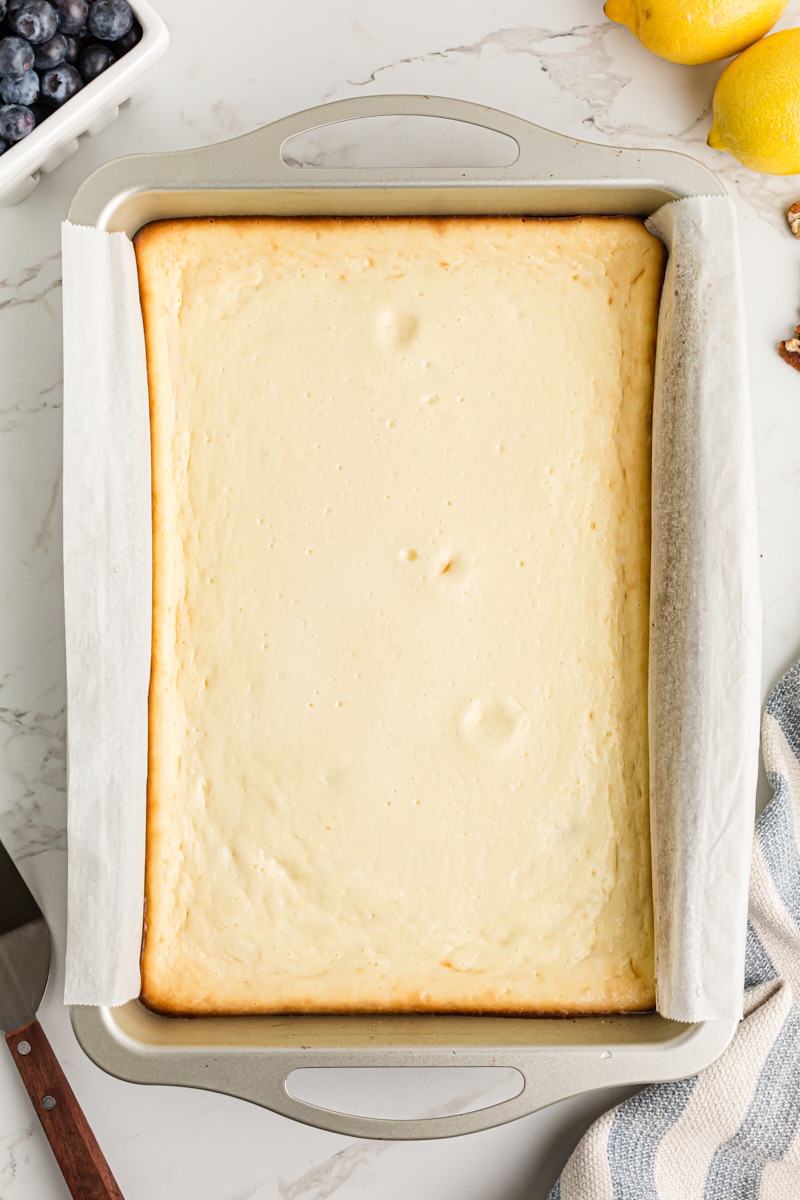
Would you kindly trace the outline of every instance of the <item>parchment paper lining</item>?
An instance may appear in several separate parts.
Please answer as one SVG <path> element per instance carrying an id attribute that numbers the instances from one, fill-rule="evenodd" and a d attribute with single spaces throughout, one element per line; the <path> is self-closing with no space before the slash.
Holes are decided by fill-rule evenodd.
<path id="1" fill-rule="evenodd" d="M 685 1021 L 741 1016 L 748 886 L 758 758 L 761 630 L 756 492 L 741 275 L 733 203 L 726 197 L 698 197 L 663 206 L 646 224 L 667 243 L 669 256 L 660 309 L 654 405 L 650 675 L 649 694 L 651 790 L 658 1010 L 666 1016 Z"/>
<path id="2" fill-rule="evenodd" d="M 733 206 L 727 198 L 701 196 L 668 204 L 647 221 L 670 250 L 659 321 L 654 418 L 650 705 L 653 862 L 656 909 L 657 1003 L 661 1015 L 689 1022 L 741 1015 L 748 874 L 757 765 L 760 689 L 760 621 L 755 486 L 739 258 Z M 65 374 L 64 417 L 64 558 L 69 727 L 69 889 L 65 1003 L 115 1006 L 138 995 L 143 896 L 151 591 L 150 459 L 146 366 L 135 257 L 127 236 L 63 224 Z"/>
<path id="3" fill-rule="evenodd" d="M 144 884 L 145 805 L 147 766 L 147 714 L 151 629 L 151 517 L 149 407 L 144 338 L 133 247 L 126 235 L 64 225 L 62 242 L 64 293 L 64 564 L 68 730 L 68 922 L 65 997 L 67 1003 L 116 1004 L 138 994 Z"/>

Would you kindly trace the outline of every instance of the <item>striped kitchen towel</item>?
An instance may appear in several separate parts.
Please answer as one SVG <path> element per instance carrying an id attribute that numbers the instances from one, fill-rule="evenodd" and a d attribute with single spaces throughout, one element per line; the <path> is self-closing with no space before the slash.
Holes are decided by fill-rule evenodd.
<path id="1" fill-rule="evenodd" d="M 765 767 L 775 795 L 757 822 L 752 867 L 747 938 L 744 1017 L 728 1050 L 711 1066 L 693 1078 L 651 1086 L 603 1116 L 584 1136 L 550 1194 L 549 1200 L 800 1200 L 800 1003 L 800 913 L 800 661 L 780 681 L 768 699 L 762 725 L 762 749 Z"/>

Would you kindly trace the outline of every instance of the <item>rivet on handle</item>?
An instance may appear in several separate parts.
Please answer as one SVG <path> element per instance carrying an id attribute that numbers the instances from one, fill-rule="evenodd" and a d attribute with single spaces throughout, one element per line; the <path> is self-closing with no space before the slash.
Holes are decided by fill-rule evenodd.
<path id="1" fill-rule="evenodd" d="M 52 1111 L 56 1106 L 56 1100 L 53 1096 L 49 1095 L 45 1095 L 42 1100 L 42 1106 L 48 1111 Z"/>
<path id="2" fill-rule="evenodd" d="M 25 1040 L 21 1040 L 17 1046 L 17 1050 L 20 1055 L 25 1056 L 30 1053 L 32 1048 L 30 1043 Z"/>

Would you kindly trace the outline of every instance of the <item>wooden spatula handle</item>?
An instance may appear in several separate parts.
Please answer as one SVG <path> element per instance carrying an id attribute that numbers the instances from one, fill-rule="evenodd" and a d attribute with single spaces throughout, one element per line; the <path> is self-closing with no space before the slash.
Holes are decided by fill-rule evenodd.
<path id="1" fill-rule="evenodd" d="M 5 1035 L 7 1043 L 71 1193 L 76 1200 L 124 1200 L 116 1181 L 60 1066 L 41 1026 L 35 1020 Z"/>

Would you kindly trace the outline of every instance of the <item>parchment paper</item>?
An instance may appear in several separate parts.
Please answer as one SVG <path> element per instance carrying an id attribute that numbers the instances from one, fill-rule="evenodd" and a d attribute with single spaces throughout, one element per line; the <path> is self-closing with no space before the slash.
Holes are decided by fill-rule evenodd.
<path id="1" fill-rule="evenodd" d="M 663 207 L 647 224 L 671 249 L 659 321 L 654 421 L 654 545 L 651 608 L 650 740 L 657 958 L 657 1006 L 662 1015 L 684 1021 L 741 1015 L 748 875 L 757 765 L 760 689 L 760 622 L 755 487 L 739 260 L 733 206 L 726 197 L 685 199 Z M 65 584 L 69 729 L 69 889 L 65 1003 L 116 1006 L 138 995 L 142 918 L 151 590 L 150 462 L 146 368 L 134 253 L 128 237 L 64 224 L 63 230 L 65 371 L 64 500 Z"/>
<path id="2" fill-rule="evenodd" d="M 650 757 L 658 1011 L 685 1021 L 742 1016 L 747 897 L 758 762 L 761 626 L 756 495 L 743 301 L 734 207 L 728 198 L 700 197 L 667 204 L 649 219 L 647 226 L 664 240 L 670 250 L 660 309 L 654 405 L 650 676 Z"/>
<path id="3" fill-rule="evenodd" d="M 62 238 L 64 337 L 64 567 L 68 731 L 68 919 L 65 992 L 66 1003 L 115 1005 L 140 993 L 139 957 L 143 922 L 147 721 L 151 628 L 151 516 L 149 410 L 144 339 L 133 245 L 125 235 L 65 225 Z"/>

